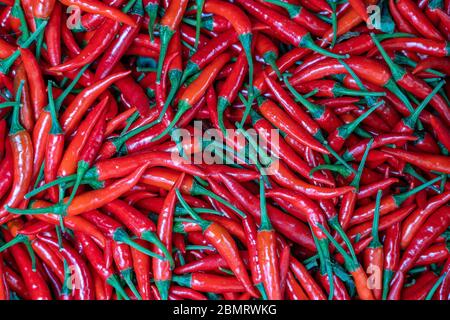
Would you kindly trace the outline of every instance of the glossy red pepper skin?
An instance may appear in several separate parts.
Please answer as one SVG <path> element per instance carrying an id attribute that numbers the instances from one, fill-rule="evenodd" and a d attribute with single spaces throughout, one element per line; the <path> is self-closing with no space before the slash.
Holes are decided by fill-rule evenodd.
<path id="1" fill-rule="evenodd" d="M 398 300 L 400 297 L 402 287 L 405 280 L 405 275 L 407 271 L 411 269 L 413 265 L 420 255 L 448 226 L 450 222 L 450 211 L 448 207 L 441 207 L 432 215 L 431 215 L 406 248 L 400 260 L 399 267 L 392 280 L 391 285 L 391 290 L 388 297 L 389 300 Z"/>
<path id="2" fill-rule="evenodd" d="M 28 253 L 23 246 L 19 244 L 14 246 L 9 249 L 14 258 L 16 263 L 18 266 L 26 287 L 30 295 L 30 298 L 36 300 L 51 300 L 52 298 L 50 291 L 43 277 L 40 272 L 36 270 L 32 270 L 32 265 L 31 260 Z M 12 236 L 8 231 L 4 229 L 2 233 L 6 241 L 12 241 Z"/>
<path id="3" fill-rule="evenodd" d="M 120 30 L 118 31 L 118 35 L 103 53 L 96 70 L 95 79 L 97 80 L 105 78 L 109 74 L 120 59 L 127 49 L 132 43 L 135 36 L 139 33 L 140 27 L 142 23 L 144 11 L 143 12 L 142 1 L 137 1 L 134 7 L 130 11 L 130 15 L 135 22 L 135 26 L 126 25 L 122 26 Z"/>
<path id="4" fill-rule="evenodd" d="M 0 253 L 0 300 L 9 300 L 10 296 L 9 289 L 6 279 L 5 268 L 3 256 Z"/>
<path id="5" fill-rule="evenodd" d="M 439 32 L 428 19 L 425 14 L 421 11 L 413 1 L 409 0 L 397 0 L 396 5 L 400 13 L 409 23 L 413 25 L 415 29 L 425 37 L 431 39 L 439 40 L 443 40 L 442 36 Z"/>
<path id="6" fill-rule="evenodd" d="M 151 259 L 150 257 L 135 249 L 131 248 L 132 257 L 133 261 L 133 266 L 136 274 L 136 278 L 139 292 L 143 300 L 153 300 L 154 298 L 150 285 L 151 267 Z M 145 246 L 149 245 L 142 241 L 138 240 L 138 244 Z"/>
<path id="7" fill-rule="evenodd" d="M 415 235 L 419 230 L 428 217 L 439 208 L 450 200 L 450 190 L 429 199 L 426 206 L 422 208 L 418 208 L 410 215 L 406 218 L 404 224 L 402 225 L 401 240 L 401 246 L 404 250 L 408 246 Z"/>
<path id="8" fill-rule="evenodd" d="M 105 16 L 109 20 L 116 21 L 132 26 L 136 25 L 135 21 L 130 17 L 116 8 L 108 6 L 97 0 L 63 0 L 61 1 L 64 5 L 69 6 L 73 5 L 78 7 L 82 10 L 86 12 L 98 14 Z"/>
<path id="9" fill-rule="evenodd" d="M 268 205 L 268 213 L 271 221 L 277 230 L 289 239 L 297 243 L 301 243 L 311 251 L 315 251 L 315 245 L 309 230 L 303 223 L 285 214 L 274 207 Z M 256 205 L 258 201 L 249 191 L 245 190 L 242 186 L 235 182 L 232 178 L 222 175 L 221 179 L 225 185 L 226 185 L 243 207 L 245 207 L 254 218 L 259 219 L 260 215 L 259 207 Z"/>
<path id="10" fill-rule="evenodd" d="M 6 146 L 5 155 L 1 163 L 0 172 L 0 198 L 1 198 L 8 192 L 10 187 L 11 187 L 13 180 L 13 160 L 11 146 L 8 140 L 5 141 Z"/>
<path id="11" fill-rule="evenodd" d="M 62 115 L 60 119 L 62 127 L 66 135 L 70 135 L 74 131 L 76 127 L 79 123 L 84 114 L 89 107 L 95 100 L 98 97 L 112 84 L 117 81 L 125 77 L 130 74 L 130 71 L 125 71 L 110 75 L 104 79 L 97 82 L 86 88 L 81 92 L 77 96 L 73 102 L 68 106 Z"/>

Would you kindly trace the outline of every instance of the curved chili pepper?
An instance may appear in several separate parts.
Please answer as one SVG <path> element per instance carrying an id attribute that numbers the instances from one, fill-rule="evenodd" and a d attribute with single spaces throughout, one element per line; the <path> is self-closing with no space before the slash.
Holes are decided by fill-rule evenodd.
<path id="1" fill-rule="evenodd" d="M 101 252 L 92 240 L 84 234 L 82 233 L 75 232 L 76 241 L 77 241 L 85 254 L 87 259 L 94 269 L 103 280 L 114 288 L 124 299 L 129 300 L 128 296 L 122 287 L 118 279 L 117 275 L 113 272 L 112 268 L 105 267 L 103 263 L 102 258 Z"/>
<path id="2" fill-rule="evenodd" d="M 438 171 L 444 173 L 450 173 L 450 158 L 446 156 L 426 154 L 404 151 L 405 150 L 396 149 L 382 148 L 381 151 L 385 153 L 389 154 L 397 158 L 406 162 L 425 169 Z"/>
<path id="3" fill-rule="evenodd" d="M 194 212 L 182 197 L 178 189 L 175 189 L 177 196 L 182 205 L 201 227 L 206 238 L 217 250 L 222 257 L 226 260 L 229 266 L 235 275 L 240 281 L 248 292 L 254 297 L 258 297 L 258 294 L 255 290 L 246 271 L 245 265 L 240 257 L 236 244 L 226 229 L 225 229 L 218 224 L 204 220 Z"/>
<path id="4" fill-rule="evenodd" d="M 20 246 L 16 245 L 18 246 L 13 246 L 9 249 L 15 260 L 18 266 L 23 279 L 31 298 L 35 300 L 51 300 L 51 294 L 49 289 L 45 281 L 39 271 L 33 269 L 31 260 L 26 250 Z M 2 233 L 6 241 L 8 242 L 12 240 L 11 234 L 5 229 L 3 229 Z"/>
<path id="5" fill-rule="evenodd" d="M 277 230 L 289 239 L 297 243 L 300 243 L 311 251 L 315 251 L 315 244 L 307 227 L 302 223 L 272 206 L 268 205 L 268 213 L 271 221 Z M 242 206 L 246 208 L 256 219 L 260 218 L 260 208 L 256 205 L 258 201 L 249 191 L 244 188 L 233 179 L 225 175 L 221 175 L 221 180 L 233 194 Z"/>
<path id="6" fill-rule="evenodd" d="M 346 269 L 350 272 L 354 279 L 356 289 L 359 297 L 363 300 L 374 300 L 374 296 L 373 296 L 372 292 L 368 286 L 368 280 L 366 274 L 359 263 L 355 257 L 350 257 L 342 247 L 340 246 L 323 226 L 319 225 L 320 228 L 335 247 L 344 258 Z"/>
<path id="7" fill-rule="evenodd" d="M 160 83 L 162 69 L 168 46 L 174 34 L 177 30 L 181 21 L 187 6 L 188 2 L 187 0 L 179 0 L 171 2 L 164 15 L 160 21 L 160 50 L 158 63 L 157 74 L 157 82 Z"/>
<path id="8" fill-rule="evenodd" d="M 64 72 L 80 68 L 81 67 L 92 62 L 104 52 L 107 47 L 111 42 L 115 36 L 119 29 L 119 23 L 115 20 L 109 20 L 105 21 L 101 28 L 97 30 L 95 36 L 91 39 L 86 47 L 75 57 L 70 59 L 59 65 L 49 68 L 50 71 L 57 72 Z"/>
<path id="9" fill-rule="evenodd" d="M 421 11 L 413 1 L 409 0 L 397 0 L 395 3 L 398 10 L 405 19 L 414 26 L 415 29 L 424 36 L 430 39 L 443 40 L 442 36 L 439 32 L 428 19 L 425 14 Z"/>
<path id="10" fill-rule="evenodd" d="M 429 217 L 422 227 L 412 240 L 403 254 L 399 263 L 399 267 L 392 280 L 391 285 L 391 290 L 388 296 L 388 300 L 394 300 L 399 298 L 403 282 L 404 282 L 405 274 L 413 265 L 423 251 L 436 238 L 447 228 L 450 222 L 450 212 L 448 207 L 442 207 Z"/>
<path id="11" fill-rule="evenodd" d="M 2 207 L 0 210 L 0 217 L 3 218 L 8 214 L 5 206 L 13 207 L 19 204 L 22 200 L 30 185 L 33 167 L 33 149 L 30 135 L 22 126 L 19 121 L 19 104 L 14 106 L 9 135 L 9 141 L 11 145 L 13 164 L 13 182 L 8 196 L 3 200 Z M 20 102 L 21 91 L 23 86 L 23 82 L 16 95 L 16 100 Z"/>
<path id="12" fill-rule="evenodd" d="M 427 200 L 428 202 L 426 206 L 422 208 L 418 208 L 409 216 L 405 220 L 404 224 L 402 225 L 401 240 L 401 246 L 404 250 L 407 247 L 415 235 L 419 230 L 428 217 L 436 210 L 440 207 L 444 205 L 450 200 L 450 191 L 446 191 Z"/>
<path id="13" fill-rule="evenodd" d="M 117 21 L 134 27 L 136 24 L 134 20 L 130 17 L 116 8 L 108 6 L 97 0 L 60 0 L 60 2 L 67 6 L 75 6 L 86 12 L 97 14 L 104 16 L 109 20 L 113 21 Z"/>
<path id="14" fill-rule="evenodd" d="M 284 41 L 289 43 L 297 47 L 307 48 L 328 56 L 336 58 L 346 58 L 346 56 L 338 55 L 330 52 L 322 48 L 315 44 L 311 36 L 306 29 L 273 10 L 271 10 L 267 7 L 254 1 L 250 1 L 238 0 L 237 2 L 258 19 L 269 25 L 273 31 L 280 35 Z"/>
<path id="15" fill-rule="evenodd" d="M 104 79 L 97 82 L 86 88 L 81 92 L 77 96 L 66 109 L 62 115 L 60 119 L 61 124 L 64 131 L 66 135 L 70 135 L 75 129 L 85 112 L 95 100 L 98 97 L 112 84 L 118 80 L 122 79 L 131 73 L 129 71 L 125 71 L 110 75 Z"/>
<path id="16" fill-rule="evenodd" d="M 221 68 L 227 63 L 230 58 L 229 54 L 225 53 L 218 57 L 206 67 L 204 68 L 199 77 L 194 80 L 187 88 L 182 94 L 179 98 L 178 105 L 178 109 L 172 120 L 165 130 L 156 137 L 151 140 L 156 141 L 160 139 L 168 133 L 173 128 L 183 115 L 187 111 L 190 109 L 198 102 L 217 75 Z"/>
<path id="17" fill-rule="evenodd" d="M 288 13 L 291 19 L 305 28 L 309 30 L 312 34 L 316 36 L 320 36 L 324 34 L 328 30 L 329 26 L 326 22 L 323 21 L 305 8 L 305 7 L 295 5 L 290 3 L 284 2 L 277 0 L 266 0 L 265 2 L 274 4 L 279 6 L 285 9 Z"/>

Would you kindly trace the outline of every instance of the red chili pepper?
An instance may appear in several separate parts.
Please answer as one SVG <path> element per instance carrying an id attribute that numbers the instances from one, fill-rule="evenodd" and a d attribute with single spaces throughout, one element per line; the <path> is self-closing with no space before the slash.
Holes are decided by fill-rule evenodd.
<path id="1" fill-rule="evenodd" d="M 397 270 L 400 259 L 400 247 L 401 227 L 400 223 L 395 223 L 386 230 L 385 239 L 383 247 L 384 251 L 384 259 L 383 282 L 383 286 L 382 299 L 385 301 L 389 292 L 390 282 L 394 274 Z"/>
<path id="2" fill-rule="evenodd" d="M 132 247 L 131 250 L 133 262 L 133 267 L 135 271 L 136 275 L 136 279 L 138 287 L 139 292 L 143 300 L 152 300 L 153 297 L 152 292 L 150 285 L 151 269 L 151 263 L 149 255 L 144 254 L 140 251 Z M 148 250 L 147 245 L 144 241 L 137 240 L 137 244 Z"/>
<path id="3" fill-rule="evenodd" d="M 308 229 L 303 223 L 272 206 L 268 205 L 268 212 L 271 222 L 279 232 L 289 239 L 307 248 L 308 250 L 315 251 L 316 248 L 314 242 Z M 244 208 L 254 217 L 258 219 L 260 218 L 260 210 L 257 204 L 258 200 L 252 194 L 233 179 L 225 175 L 221 175 L 221 180 Z"/>
<path id="4" fill-rule="evenodd" d="M 219 275 L 204 273 L 194 273 L 186 275 L 176 275 L 173 277 L 173 281 L 181 285 L 192 289 L 196 291 L 205 292 L 218 293 L 237 292 L 241 292 L 245 291 L 245 289 L 238 279 L 234 277 L 219 276 Z"/>
<path id="5" fill-rule="evenodd" d="M 415 235 L 419 230 L 427 218 L 435 211 L 449 201 L 450 197 L 450 192 L 446 190 L 446 192 L 429 199 L 427 205 L 422 208 L 418 208 L 409 216 L 405 220 L 405 222 L 402 226 L 401 239 L 401 246 L 404 250 L 408 246 Z"/>
<path id="6" fill-rule="evenodd" d="M 403 282 L 405 277 L 405 273 L 412 268 L 413 265 L 420 255 L 448 226 L 450 222 L 450 211 L 448 207 L 442 207 L 430 216 L 420 230 L 418 231 L 405 250 L 400 260 L 399 267 L 392 280 L 391 285 L 391 290 L 388 297 L 389 300 L 395 300 L 399 298 Z"/>
<path id="7" fill-rule="evenodd" d="M 450 292 L 450 283 L 448 275 L 450 271 L 450 258 L 447 258 L 447 260 L 441 272 L 441 277 L 444 276 L 444 279 L 438 290 L 439 290 L 437 294 L 439 300 L 445 300 L 449 298 Z"/>
<path id="8" fill-rule="evenodd" d="M 381 199 L 380 210 L 380 216 L 384 215 L 398 208 L 410 197 L 420 191 L 426 188 L 441 179 L 441 177 L 438 177 L 404 193 L 391 195 L 386 196 Z M 373 217 L 375 207 L 375 203 L 370 203 L 357 209 L 354 214 L 350 221 L 350 225 L 354 225 L 368 220 Z"/>
<path id="9" fill-rule="evenodd" d="M 405 151 L 398 149 L 381 148 L 381 151 L 391 155 L 398 159 L 422 168 L 425 169 L 438 171 L 444 173 L 450 173 L 450 158 L 446 156 L 439 155 L 435 155 L 419 153 Z"/>
<path id="10" fill-rule="evenodd" d="M 178 29 L 187 6 L 188 2 L 187 0 L 178 0 L 171 2 L 164 15 L 160 21 L 160 40 L 161 42 L 157 73 L 157 82 L 160 82 L 162 69 L 168 46 L 174 34 Z"/>
<path id="11" fill-rule="evenodd" d="M 86 12 L 97 14 L 104 16 L 110 20 L 120 22 L 134 27 L 136 24 L 134 20 L 130 17 L 116 8 L 108 6 L 97 0 L 60 0 L 60 2 L 67 6 L 75 6 Z"/>
<path id="12" fill-rule="evenodd" d="M 317 36 L 321 36 L 328 30 L 329 26 L 328 24 L 309 11 L 304 7 L 295 5 L 287 2 L 283 2 L 278 0 L 267 0 L 266 3 L 272 3 L 286 9 L 291 19 L 305 28 L 309 30 L 313 35 Z"/>
<path id="13" fill-rule="evenodd" d="M 203 219 L 194 212 L 182 197 L 178 189 L 176 189 L 177 196 L 182 205 L 201 227 L 205 237 L 217 250 L 222 257 L 227 261 L 227 263 L 235 275 L 243 285 L 248 292 L 254 297 L 259 297 L 258 293 L 254 289 L 246 270 L 245 266 L 240 256 L 235 242 L 225 228 L 216 223 L 207 221 Z"/>
<path id="14" fill-rule="evenodd" d="M 104 79 L 97 82 L 86 88 L 81 92 L 77 96 L 73 102 L 68 106 L 62 115 L 60 119 L 61 124 L 66 135 L 70 135 L 75 129 L 78 124 L 86 111 L 95 100 L 112 84 L 118 80 L 122 79 L 131 73 L 129 71 L 125 71 L 110 75 Z"/>
<path id="15" fill-rule="evenodd" d="M 24 82 L 22 92 L 22 98 L 21 100 L 22 104 L 20 114 L 20 120 L 25 129 L 30 132 L 32 131 L 34 126 L 35 120 L 34 108 L 31 102 L 31 94 L 30 89 L 28 84 L 28 80 L 24 64 L 21 64 L 16 71 L 16 75 L 14 78 L 14 92 L 17 92 L 20 86 L 21 82 Z"/>
<path id="16" fill-rule="evenodd" d="M 33 148 L 30 135 L 22 126 L 19 121 L 19 107 L 16 103 L 14 107 L 13 112 L 9 135 L 9 140 L 11 145 L 13 164 L 13 182 L 8 196 L 3 201 L 2 207 L 0 210 L 0 217 L 4 218 L 8 213 L 5 208 L 7 206 L 12 207 L 16 206 L 21 202 L 31 183 L 31 179 L 33 167 Z M 15 99 L 19 102 L 21 94 L 21 89 L 19 89 Z"/>
<path id="17" fill-rule="evenodd" d="M 31 299 L 38 300 L 50 300 L 52 297 L 49 289 L 43 277 L 39 271 L 33 270 L 32 266 L 32 262 L 27 251 L 19 245 L 8 248 L 13 256 L 21 274 L 28 292 L 29 292 Z M 2 232 L 4 239 L 8 242 L 13 239 L 11 234 L 5 229 L 3 229 Z"/>
<path id="18" fill-rule="evenodd" d="M 134 37 L 139 33 L 140 27 L 142 23 L 144 12 L 142 0 L 138 0 L 130 10 L 131 16 L 135 22 L 134 26 L 127 25 L 122 27 L 119 31 L 116 37 L 106 50 L 102 52 L 103 54 L 97 67 L 95 76 L 96 80 L 102 79 L 106 77 L 111 71 L 133 41 Z"/>
<path id="19" fill-rule="evenodd" d="M 445 243 L 439 243 L 441 244 L 432 245 L 427 249 L 423 252 L 423 253 L 417 260 L 415 264 L 415 266 L 425 266 L 430 265 L 436 263 L 440 263 L 446 260 L 449 255 L 449 251 Z"/>
<path id="20" fill-rule="evenodd" d="M 8 300 L 10 299 L 9 292 L 9 288 L 6 279 L 5 268 L 3 256 L 0 253 L 0 300 Z"/>
<path id="21" fill-rule="evenodd" d="M 1 163 L 0 170 L 0 198 L 4 198 L 3 197 L 9 190 L 13 182 L 13 157 L 12 152 L 11 145 L 7 139 L 5 142 L 6 146 L 5 155 Z"/>
<path id="22" fill-rule="evenodd" d="M 321 288 L 311 276 L 308 272 L 306 268 L 297 260 L 291 256 L 290 263 L 290 267 L 296 278 L 297 278 L 301 285 L 305 290 L 310 300 L 326 300 L 326 297 L 323 292 Z"/>
<path id="23" fill-rule="evenodd" d="M 412 24 L 417 31 L 424 36 L 430 39 L 443 40 L 443 38 L 439 31 L 438 31 L 428 19 L 425 14 L 421 11 L 413 1 L 409 0 L 397 0 L 395 3 L 400 13 L 408 22 Z"/>
<path id="24" fill-rule="evenodd" d="M 271 27 L 273 31 L 277 33 L 284 41 L 297 47 L 307 48 L 328 56 L 336 58 L 344 58 L 347 56 L 343 56 L 332 53 L 322 48 L 315 44 L 311 36 L 306 29 L 277 12 L 263 5 L 253 1 L 238 0 L 237 2 L 247 10 L 251 14 Z"/>
<path id="25" fill-rule="evenodd" d="M 162 208 L 158 217 L 157 230 L 157 235 L 170 253 L 172 250 L 172 232 L 173 222 L 176 200 L 176 195 L 175 191 L 179 188 L 185 176 L 184 172 L 179 177 L 167 195 Z M 169 262 L 156 259 L 153 259 L 152 263 L 153 267 L 152 268 L 155 282 L 162 300 L 167 300 L 168 298 L 171 277 L 172 273 Z M 157 253 L 164 253 L 160 250 L 157 250 Z"/>

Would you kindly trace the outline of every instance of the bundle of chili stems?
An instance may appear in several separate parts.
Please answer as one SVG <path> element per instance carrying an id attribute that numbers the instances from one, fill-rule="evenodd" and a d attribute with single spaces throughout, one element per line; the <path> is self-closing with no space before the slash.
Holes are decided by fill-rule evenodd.
<path id="1" fill-rule="evenodd" d="M 444 0 L 58 0 L 0 0 L 0 299 L 116 300 L 254 300 L 449 300 L 450 288 L 448 239 L 450 222 L 450 134 L 449 81 L 450 1 Z"/>

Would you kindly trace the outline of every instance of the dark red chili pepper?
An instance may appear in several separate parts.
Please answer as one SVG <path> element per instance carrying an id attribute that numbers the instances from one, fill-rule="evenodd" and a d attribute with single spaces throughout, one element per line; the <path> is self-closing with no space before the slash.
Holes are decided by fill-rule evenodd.
<path id="1" fill-rule="evenodd" d="M 22 126 L 19 121 L 19 104 L 14 106 L 9 135 L 9 141 L 11 145 L 13 164 L 13 182 L 8 196 L 3 201 L 2 207 L 0 210 L 0 218 L 4 218 L 8 213 L 5 207 L 7 206 L 12 207 L 17 206 L 22 200 L 30 185 L 33 171 L 33 148 L 30 135 Z M 21 91 L 20 87 L 16 96 L 16 100 L 20 102 Z"/>
<path id="2" fill-rule="evenodd" d="M 316 248 L 310 232 L 306 226 L 296 219 L 286 214 L 272 206 L 268 205 L 268 212 L 271 222 L 279 232 L 289 239 L 306 247 L 307 249 L 315 252 Z M 260 210 L 258 204 L 257 206 L 258 200 L 252 194 L 233 179 L 225 175 L 221 175 L 221 180 L 232 193 L 243 207 L 257 219 L 260 219 Z"/>
<path id="3" fill-rule="evenodd" d="M 385 236 L 385 239 L 383 247 L 384 251 L 384 259 L 383 282 L 383 286 L 382 299 L 385 301 L 389 292 L 390 282 L 394 274 L 397 270 L 400 259 L 400 247 L 401 227 L 400 223 L 396 223 L 387 229 Z"/>
<path id="4" fill-rule="evenodd" d="M 388 300 L 398 300 L 400 295 L 402 286 L 405 279 L 405 273 L 412 268 L 415 262 L 424 250 L 447 228 L 450 223 L 450 209 L 447 207 L 442 207 L 430 216 L 420 230 L 416 234 L 407 247 L 404 252 L 399 263 L 399 267 L 392 280 L 391 285 L 391 290 L 388 296 Z"/>
<path id="5" fill-rule="evenodd" d="M 246 270 L 244 263 L 240 257 L 236 244 L 227 230 L 218 224 L 203 219 L 194 212 L 182 197 L 178 189 L 176 189 L 176 194 L 184 209 L 186 209 L 189 213 L 201 227 L 205 237 L 216 249 L 222 257 L 226 260 L 228 265 L 245 288 L 253 297 L 259 297 L 252 284 Z"/>
<path id="6" fill-rule="evenodd" d="M 432 245 L 422 253 L 422 254 L 417 260 L 415 264 L 415 266 L 423 266 L 430 265 L 434 263 L 440 263 L 446 260 L 449 255 L 449 251 L 445 243 L 439 243 L 441 244 Z"/>
<path id="7" fill-rule="evenodd" d="M 429 199 L 427 205 L 422 208 L 418 208 L 410 215 L 406 218 L 404 224 L 402 224 L 401 241 L 401 246 L 404 250 L 408 246 L 415 235 L 420 229 L 427 218 L 436 211 L 436 210 L 450 201 L 450 191 L 446 191 Z"/>
<path id="8" fill-rule="evenodd" d="M 428 19 L 425 14 L 421 11 L 413 1 L 409 0 L 397 0 L 395 3 L 400 13 L 409 23 L 413 25 L 416 30 L 424 36 L 430 39 L 443 40 L 443 38 L 439 31 L 438 31 Z"/>
<path id="9" fill-rule="evenodd" d="M 13 256 L 18 267 L 31 298 L 35 300 L 50 300 L 52 297 L 49 289 L 45 281 L 39 271 L 33 269 L 31 260 L 28 253 L 24 248 L 18 245 L 8 248 Z M 13 239 L 11 234 L 5 229 L 2 229 L 2 233 L 5 241 L 9 242 Z"/>
<path id="10" fill-rule="evenodd" d="M 172 250 L 172 232 L 173 222 L 176 200 L 176 195 L 175 191 L 179 188 L 185 176 L 184 172 L 179 177 L 167 195 L 162 208 L 158 217 L 157 230 L 157 234 L 161 241 L 170 253 Z M 168 298 L 171 277 L 172 273 L 169 262 L 153 258 L 152 265 L 154 280 L 160 294 L 162 300 L 167 300 Z M 157 250 L 157 253 L 164 253 L 160 250 Z"/>
<path id="11" fill-rule="evenodd" d="M 273 31 L 277 33 L 284 41 L 297 47 L 307 48 L 318 52 L 324 55 L 336 58 L 344 58 L 347 56 L 343 56 L 332 53 L 322 48 L 315 44 L 311 36 L 306 29 L 292 21 L 288 18 L 277 12 L 263 5 L 253 1 L 238 0 L 237 2 L 247 10 L 251 14 L 271 27 Z"/>
<path id="12" fill-rule="evenodd" d="M 220 294 L 230 292 L 241 292 L 245 291 L 245 288 L 237 278 L 228 276 L 221 276 L 213 274 L 205 273 L 191 273 L 193 274 L 181 275 L 173 275 L 173 281 L 185 287 L 190 288 L 196 291 L 205 292 L 218 293 Z"/>
<path id="13" fill-rule="evenodd" d="M 125 71 L 110 75 L 104 79 L 97 82 L 86 88 L 81 92 L 77 96 L 73 102 L 68 106 L 62 115 L 60 119 L 61 124 L 64 131 L 66 135 L 70 135 L 75 129 L 78 124 L 86 111 L 95 100 L 112 84 L 118 80 L 122 79 L 131 73 L 129 71 Z"/>

